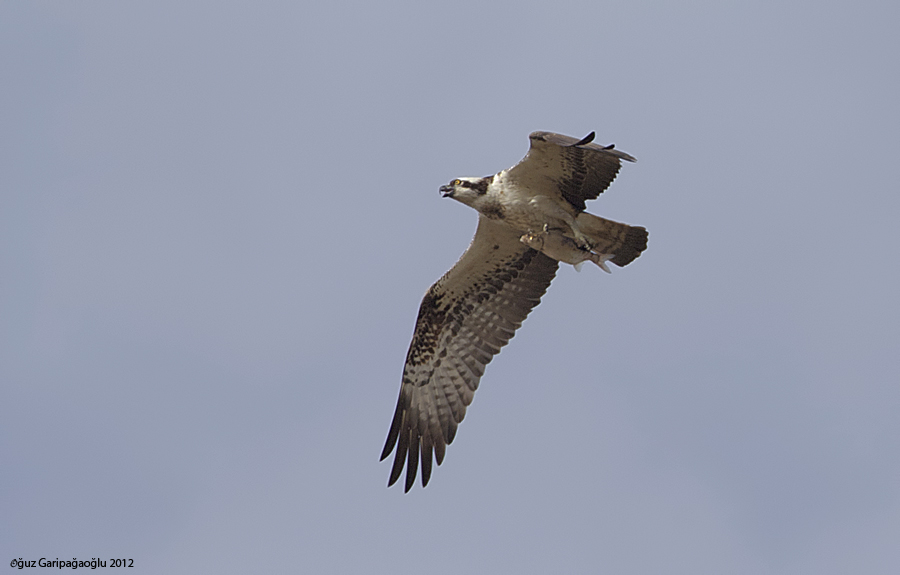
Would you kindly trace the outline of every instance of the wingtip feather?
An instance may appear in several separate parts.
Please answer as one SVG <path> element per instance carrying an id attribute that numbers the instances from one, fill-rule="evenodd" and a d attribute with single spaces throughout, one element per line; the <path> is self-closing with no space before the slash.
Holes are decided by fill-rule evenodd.
<path id="1" fill-rule="evenodd" d="M 422 475 L 421 481 L 423 488 L 426 487 L 430 479 L 432 468 L 433 448 L 430 440 L 427 436 L 422 439 L 421 467 Z"/>
<path id="2" fill-rule="evenodd" d="M 411 431 L 408 450 L 408 457 L 404 493 L 409 492 L 415 482 L 418 469 L 419 442 L 418 437 L 415 433 Z"/>

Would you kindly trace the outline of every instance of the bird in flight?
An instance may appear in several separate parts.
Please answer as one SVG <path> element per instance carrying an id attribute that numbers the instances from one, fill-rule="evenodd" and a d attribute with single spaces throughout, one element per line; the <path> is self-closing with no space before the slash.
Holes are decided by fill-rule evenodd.
<path id="1" fill-rule="evenodd" d="M 635 158 L 613 147 L 593 144 L 594 132 L 581 139 L 548 132 L 530 133 L 530 150 L 518 164 L 489 177 L 460 177 L 439 188 L 442 195 L 472 207 L 480 213 L 474 238 L 457 263 L 426 292 L 421 304 L 403 372 L 400 395 L 381 457 L 382 461 L 397 449 L 387 486 L 395 484 L 406 466 L 405 492 L 412 489 L 420 463 L 422 487 L 430 481 L 433 460 L 440 466 L 473 397 L 487 364 L 511 338 L 548 288 L 561 261 L 578 267 L 589 260 L 609 272 L 606 261 L 621 267 L 631 262 L 647 248 L 647 229 L 616 222 L 586 213 L 585 201 L 597 198 L 615 178 L 623 160 L 634 162 Z"/>

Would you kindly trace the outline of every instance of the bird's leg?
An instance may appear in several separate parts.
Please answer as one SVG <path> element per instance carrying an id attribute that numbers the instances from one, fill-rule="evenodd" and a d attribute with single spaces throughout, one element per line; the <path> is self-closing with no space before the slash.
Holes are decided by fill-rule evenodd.
<path id="1" fill-rule="evenodd" d="M 581 232 L 574 216 L 555 203 L 540 196 L 531 199 L 530 202 L 541 215 L 544 222 L 544 233 L 553 230 L 557 230 L 563 235 L 569 237 L 574 241 L 578 248 L 589 251 L 592 249 L 592 244 L 586 235 Z"/>
<path id="2" fill-rule="evenodd" d="M 568 230 L 564 227 L 551 227 L 549 223 L 544 223 L 541 235 L 545 236 L 551 232 L 557 232 L 561 235 L 568 237 L 565 231 L 570 231 L 574 237 L 570 238 L 574 243 L 578 249 L 585 251 L 591 251 L 592 245 L 588 239 L 576 226 L 574 220 L 569 227 L 568 225 Z"/>
<path id="3" fill-rule="evenodd" d="M 573 227 L 572 229 L 574 236 L 574 240 L 577 246 L 581 249 L 587 251 L 591 251 L 593 246 L 588 239 L 577 227 Z"/>
<path id="4" fill-rule="evenodd" d="M 585 234 L 583 234 L 579 228 L 576 220 L 572 216 L 565 212 L 564 217 L 564 221 L 570 228 L 574 241 L 578 248 L 586 251 L 590 251 L 594 248 L 592 244 Z"/>

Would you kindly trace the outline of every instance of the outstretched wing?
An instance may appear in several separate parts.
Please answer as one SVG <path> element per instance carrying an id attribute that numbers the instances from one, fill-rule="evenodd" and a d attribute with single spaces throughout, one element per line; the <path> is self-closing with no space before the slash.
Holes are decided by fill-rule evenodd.
<path id="1" fill-rule="evenodd" d="M 397 447 L 388 485 L 395 483 L 407 465 L 405 491 L 409 491 L 415 480 L 420 459 L 423 487 L 429 482 L 433 456 L 439 466 L 444 458 L 446 445 L 451 443 L 477 388 L 485 367 L 512 337 L 530 311 L 537 305 L 556 273 L 558 262 L 522 244 L 517 233 L 503 224 L 479 216 L 479 223 L 472 243 L 456 264 L 428 290 L 422 301 L 403 373 L 399 399 L 381 459 L 385 459 Z"/>
<path id="2" fill-rule="evenodd" d="M 580 212 L 586 209 L 585 201 L 597 198 L 615 178 L 621 165 L 621 160 L 636 161 L 633 157 L 610 146 L 604 147 L 592 143 L 594 132 L 581 140 L 549 132 L 533 132 L 530 136 L 531 145 L 528 153 L 519 163 L 507 171 L 507 178 L 533 189 L 555 189 L 566 200 Z"/>

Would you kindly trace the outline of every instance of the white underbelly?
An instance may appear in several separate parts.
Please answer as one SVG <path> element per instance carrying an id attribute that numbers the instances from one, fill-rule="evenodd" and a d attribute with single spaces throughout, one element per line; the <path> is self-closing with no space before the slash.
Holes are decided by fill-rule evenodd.
<path id="1" fill-rule="evenodd" d="M 574 220 L 573 216 L 553 201 L 541 196 L 535 196 L 522 201 L 507 202 L 503 207 L 503 220 L 510 226 L 523 233 L 540 231 L 547 227 L 564 231 L 564 233 L 571 231 Z"/>

